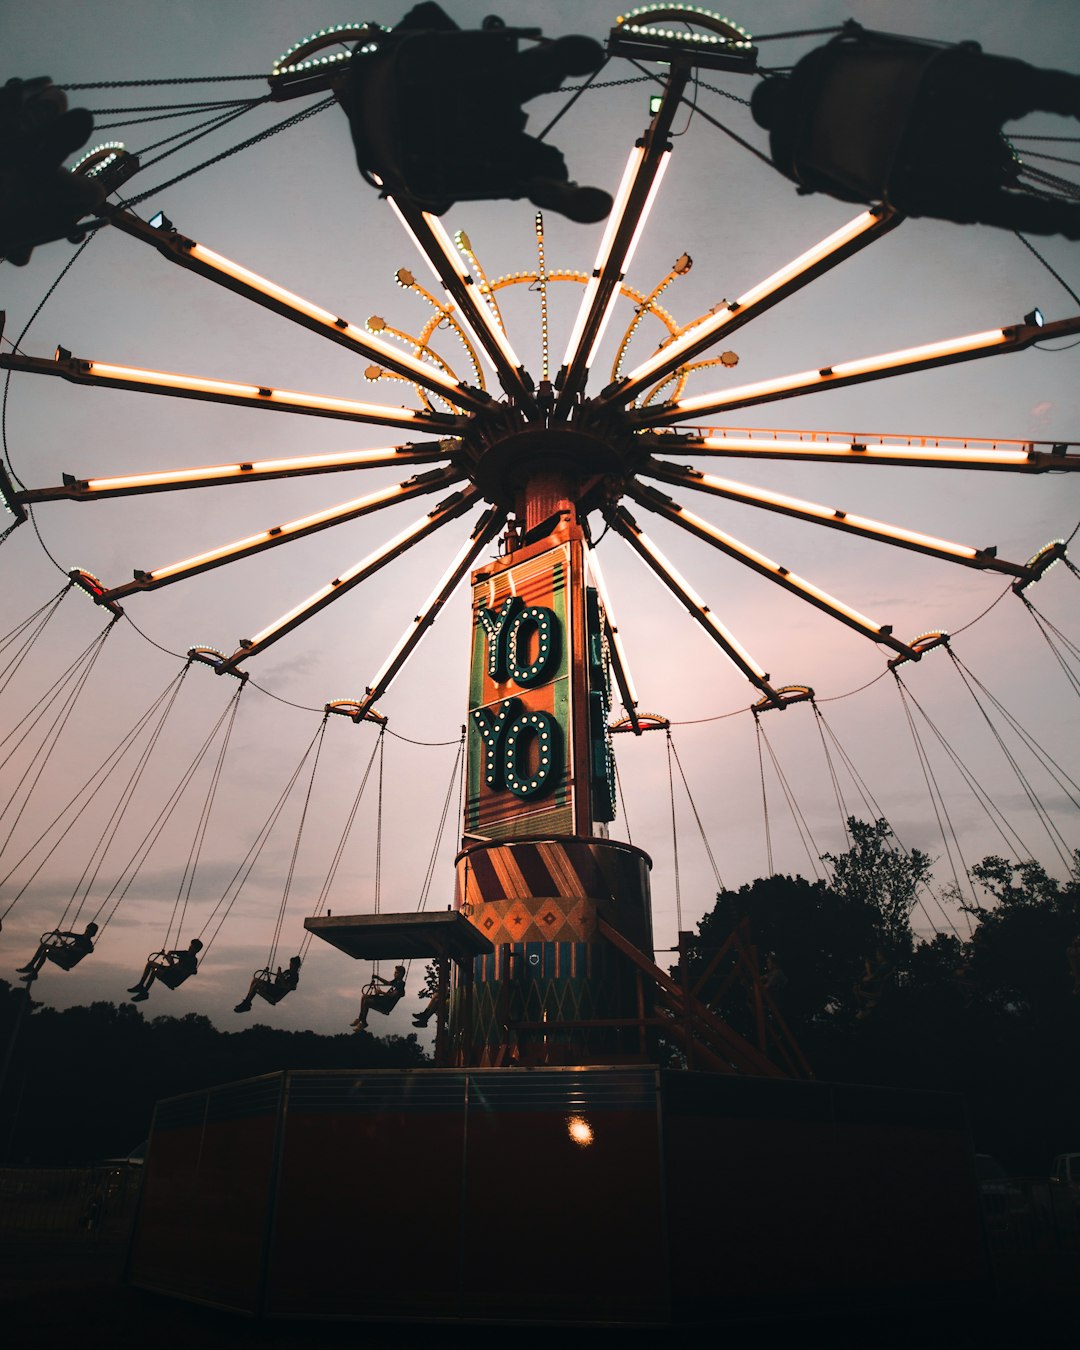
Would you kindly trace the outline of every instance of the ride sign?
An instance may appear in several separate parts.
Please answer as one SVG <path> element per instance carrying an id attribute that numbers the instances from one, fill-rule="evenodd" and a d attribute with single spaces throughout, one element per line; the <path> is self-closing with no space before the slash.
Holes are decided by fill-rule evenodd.
<path id="1" fill-rule="evenodd" d="M 575 687 L 581 679 L 576 653 L 575 627 L 584 629 L 581 544 L 571 538 L 551 546 L 523 550 L 520 562 L 508 557 L 473 574 L 473 648 L 469 706 L 468 786 L 465 813 L 465 834 L 494 840 L 530 834 L 571 834 L 582 830 L 575 817 L 574 713 L 582 694 Z"/>

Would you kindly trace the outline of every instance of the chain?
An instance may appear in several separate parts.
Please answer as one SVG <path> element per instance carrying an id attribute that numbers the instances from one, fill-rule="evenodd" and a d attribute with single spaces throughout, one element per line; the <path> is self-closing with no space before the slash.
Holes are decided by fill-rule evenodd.
<path id="1" fill-rule="evenodd" d="M 129 209 L 154 196 L 197 173 L 243 150 L 261 142 L 310 118 L 334 104 L 336 100 L 332 97 L 279 123 L 155 187 L 126 200 L 126 205 Z"/>

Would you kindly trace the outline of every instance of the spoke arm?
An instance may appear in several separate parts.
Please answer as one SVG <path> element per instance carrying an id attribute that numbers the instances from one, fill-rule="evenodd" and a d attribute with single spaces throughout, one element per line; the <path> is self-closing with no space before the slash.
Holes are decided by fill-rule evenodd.
<path id="1" fill-rule="evenodd" d="M 64 348 L 58 348 L 55 360 L 0 354 L 0 368 L 61 377 L 72 382 L 281 411 L 391 426 L 452 432 L 466 427 L 467 417 L 389 407 L 320 395 L 119 365 L 73 357 Z"/>
<path id="2" fill-rule="evenodd" d="M 470 486 L 453 494 L 386 544 L 334 579 L 299 605 L 275 621 L 251 639 L 241 639 L 238 649 L 223 661 L 219 669 L 234 671 L 240 663 L 261 652 L 341 596 L 446 524 L 466 513 L 480 497 L 476 487 Z"/>
<path id="3" fill-rule="evenodd" d="M 388 195 L 387 199 L 401 223 L 439 282 L 458 307 L 457 319 L 479 349 L 483 351 L 506 392 L 512 399 L 528 409 L 535 408 L 531 382 L 521 362 L 437 216 L 424 211 L 404 197 L 400 200 Z"/>
<path id="4" fill-rule="evenodd" d="M 432 392 L 436 392 L 462 408 L 477 410 L 490 404 L 490 398 L 481 391 L 466 386 L 452 376 L 322 308 L 184 236 L 170 226 L 156 229 L 128 212 L 117 208 L 111 215 L 112 224 L 125 233 L 156 248 L 166 259 L 202 276 L 366 358 L 373 359 Z"/>
<path id="5" fill-rule="evenodd" d="M 710 414 L 916 371 L 928 369 L 1025 348 L 1036 342 L 1080 333 L 1080 316 L 1043 325 L 1018 324 L 922 346 L 836 364 L 722 391 L 717 391 L 652 408 L 629 410 L 628 419 L 635 426 L 660 425 L 684 421 L 692 414 Z"/>
<path id="6" fill-rule="evenodd" d="M 886 207 L 877 207 L 861 214 L 849 223 L 730 303 L 724 302 L 714 314 L 684 332 L 605 391 L 600 401 L 616 399 L 622 404 L 634 399 L 649 386 L 664 379 L 694 357 L 811 282 L 897 226 L 903 218 Z"/>
<path id="7" fill-rule="evenodd" d="M 769 676 L 740 645 L 705 603 L 679 575 L 672 565 L 646 536 L 632 516 L 621 505 L 605 509 L 605 517 L 613 530 L 619 533 L 717 644 L 744 676 L 772 701 L 778 700 L 778 695 L 769 682 Z"/>
<path id="8" fill-rule="evenodd" d="M 505 521 L 505 512 L 497 507 L 492 507 L 480 518 L 468 539 L 381 668 L 368 686 L 355 715 L 359 721 L 387 690 L 447 601 L 487 544 L 495 537 Z"/>
<path id="9" fill-rule="evenodd" d="M 672 65 L 661 104 L 645 134 L 630 155 L 564 357 L 563 366 L 555 385 L 560 390 L 558 408 L 565 416 L 581 392 L 619 292 L 619 284 L 628 269 L 663 177 L 672 150 L 667 137 L 689 77 L 689 67 Z"/>
<path id="10" fill-rule="evenodd" d="M 273 460 L 239 462 L 231 464 L 110 477 L 79 479 L 66 473 L 60 486 L 27 490 L 19 495 L 20 501 L 31 504 L 51 500 L 89 501 L 155 492 L 278 479 L 367 468 L 382 468 L 425 464 L 454 458 L 461 444 L 457 440 L 446 441 Z"/>
<path id="11" fill-rule="evenodd" d="M 979 569 L 996 571 L 1019 577 L 1027 576 L 1027 566 L 996 558 L 996 548 L 977 549 L 808 501 L 707 474 L 691 468 L 669 464 L 653 459 L 640 471 L 646 476 L 804 520 Z"/>
<path id="12" fill-rule="evenodd" d="M 689 435 L 643 433 L 636 443 L 653 451 L 734 458 L 830 462 L 1025 472 L 1067 471 L 1080 469 L 1080 453 L 1068 453 L 1075 443 L 870 434 L 846 440 L 833 433 L 716 428 L 712 433 Z"/>
<path id="13" fill-rule="evenodd" d="M 638 698 L 630 673 L 620 634 L 595 546 L 590 541 L 588 555 L 590 571 L 603 608 L 606 632 L 609 644 L 611 667 L 625 713 L 635 735 L 640 735 L 642 730 L 637 715 Z"/>
<path id="14" fill-rule="evenodd" d="M 396 486 L 389 487 L 330 509 L 294 520 L 232 543 L 150 571 L 136 570 L 134 580 L 105 592 L 102 601 L 112 601 L 136 592 L 156 589 L 240 559 L 298 539 L 352 519 L 356 519 L 395 504 L 439 490 L 461 479 L 463 475 L 454 468 L 442 468 L 418 475 Z"/>
<path id="15" fill-rule="evenodd" d="M 919 659 L 910 647 L 892 636 L 892 626 L 879 624 L 782 566 L 684 508 L 670 498 L 651 488 L 631 489 L 630 494 L 640 505 L 657 513 L 778 585 L 820 609 L 876 642 L 882 643 L 909 659 Z"/>

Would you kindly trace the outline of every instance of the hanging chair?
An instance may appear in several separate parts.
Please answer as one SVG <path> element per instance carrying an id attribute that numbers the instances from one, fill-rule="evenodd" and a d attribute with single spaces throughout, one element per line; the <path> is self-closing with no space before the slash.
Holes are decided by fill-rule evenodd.
<path id="1" fill-rule="evenodd" d="M 160 951 L 151 954 L 148 959 L 155 967 L 155 979 L 170 989 L 175 989 L 196 972 L 197 968 L 188 968 L 172 959 L 170 952 Z"/>

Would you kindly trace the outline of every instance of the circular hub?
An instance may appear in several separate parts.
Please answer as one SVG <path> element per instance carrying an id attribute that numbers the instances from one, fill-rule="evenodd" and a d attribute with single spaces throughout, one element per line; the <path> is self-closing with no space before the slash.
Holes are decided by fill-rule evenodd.
<path id="1" fill-rule="evenodd" d="M 486 444 L 480 449 L 471 475 L 487 498 L 509 510 L 520 506 L 523 495 L 542 485 L 552 485 L 577 504 L 580 510 L 589 510 L 602 494 L 604 482 L 612 477 L 622 478 L 622 458 L 615 443 L 564 425 L 555 428 L 529 427 L 514 430 L 502 438 Z"/>

